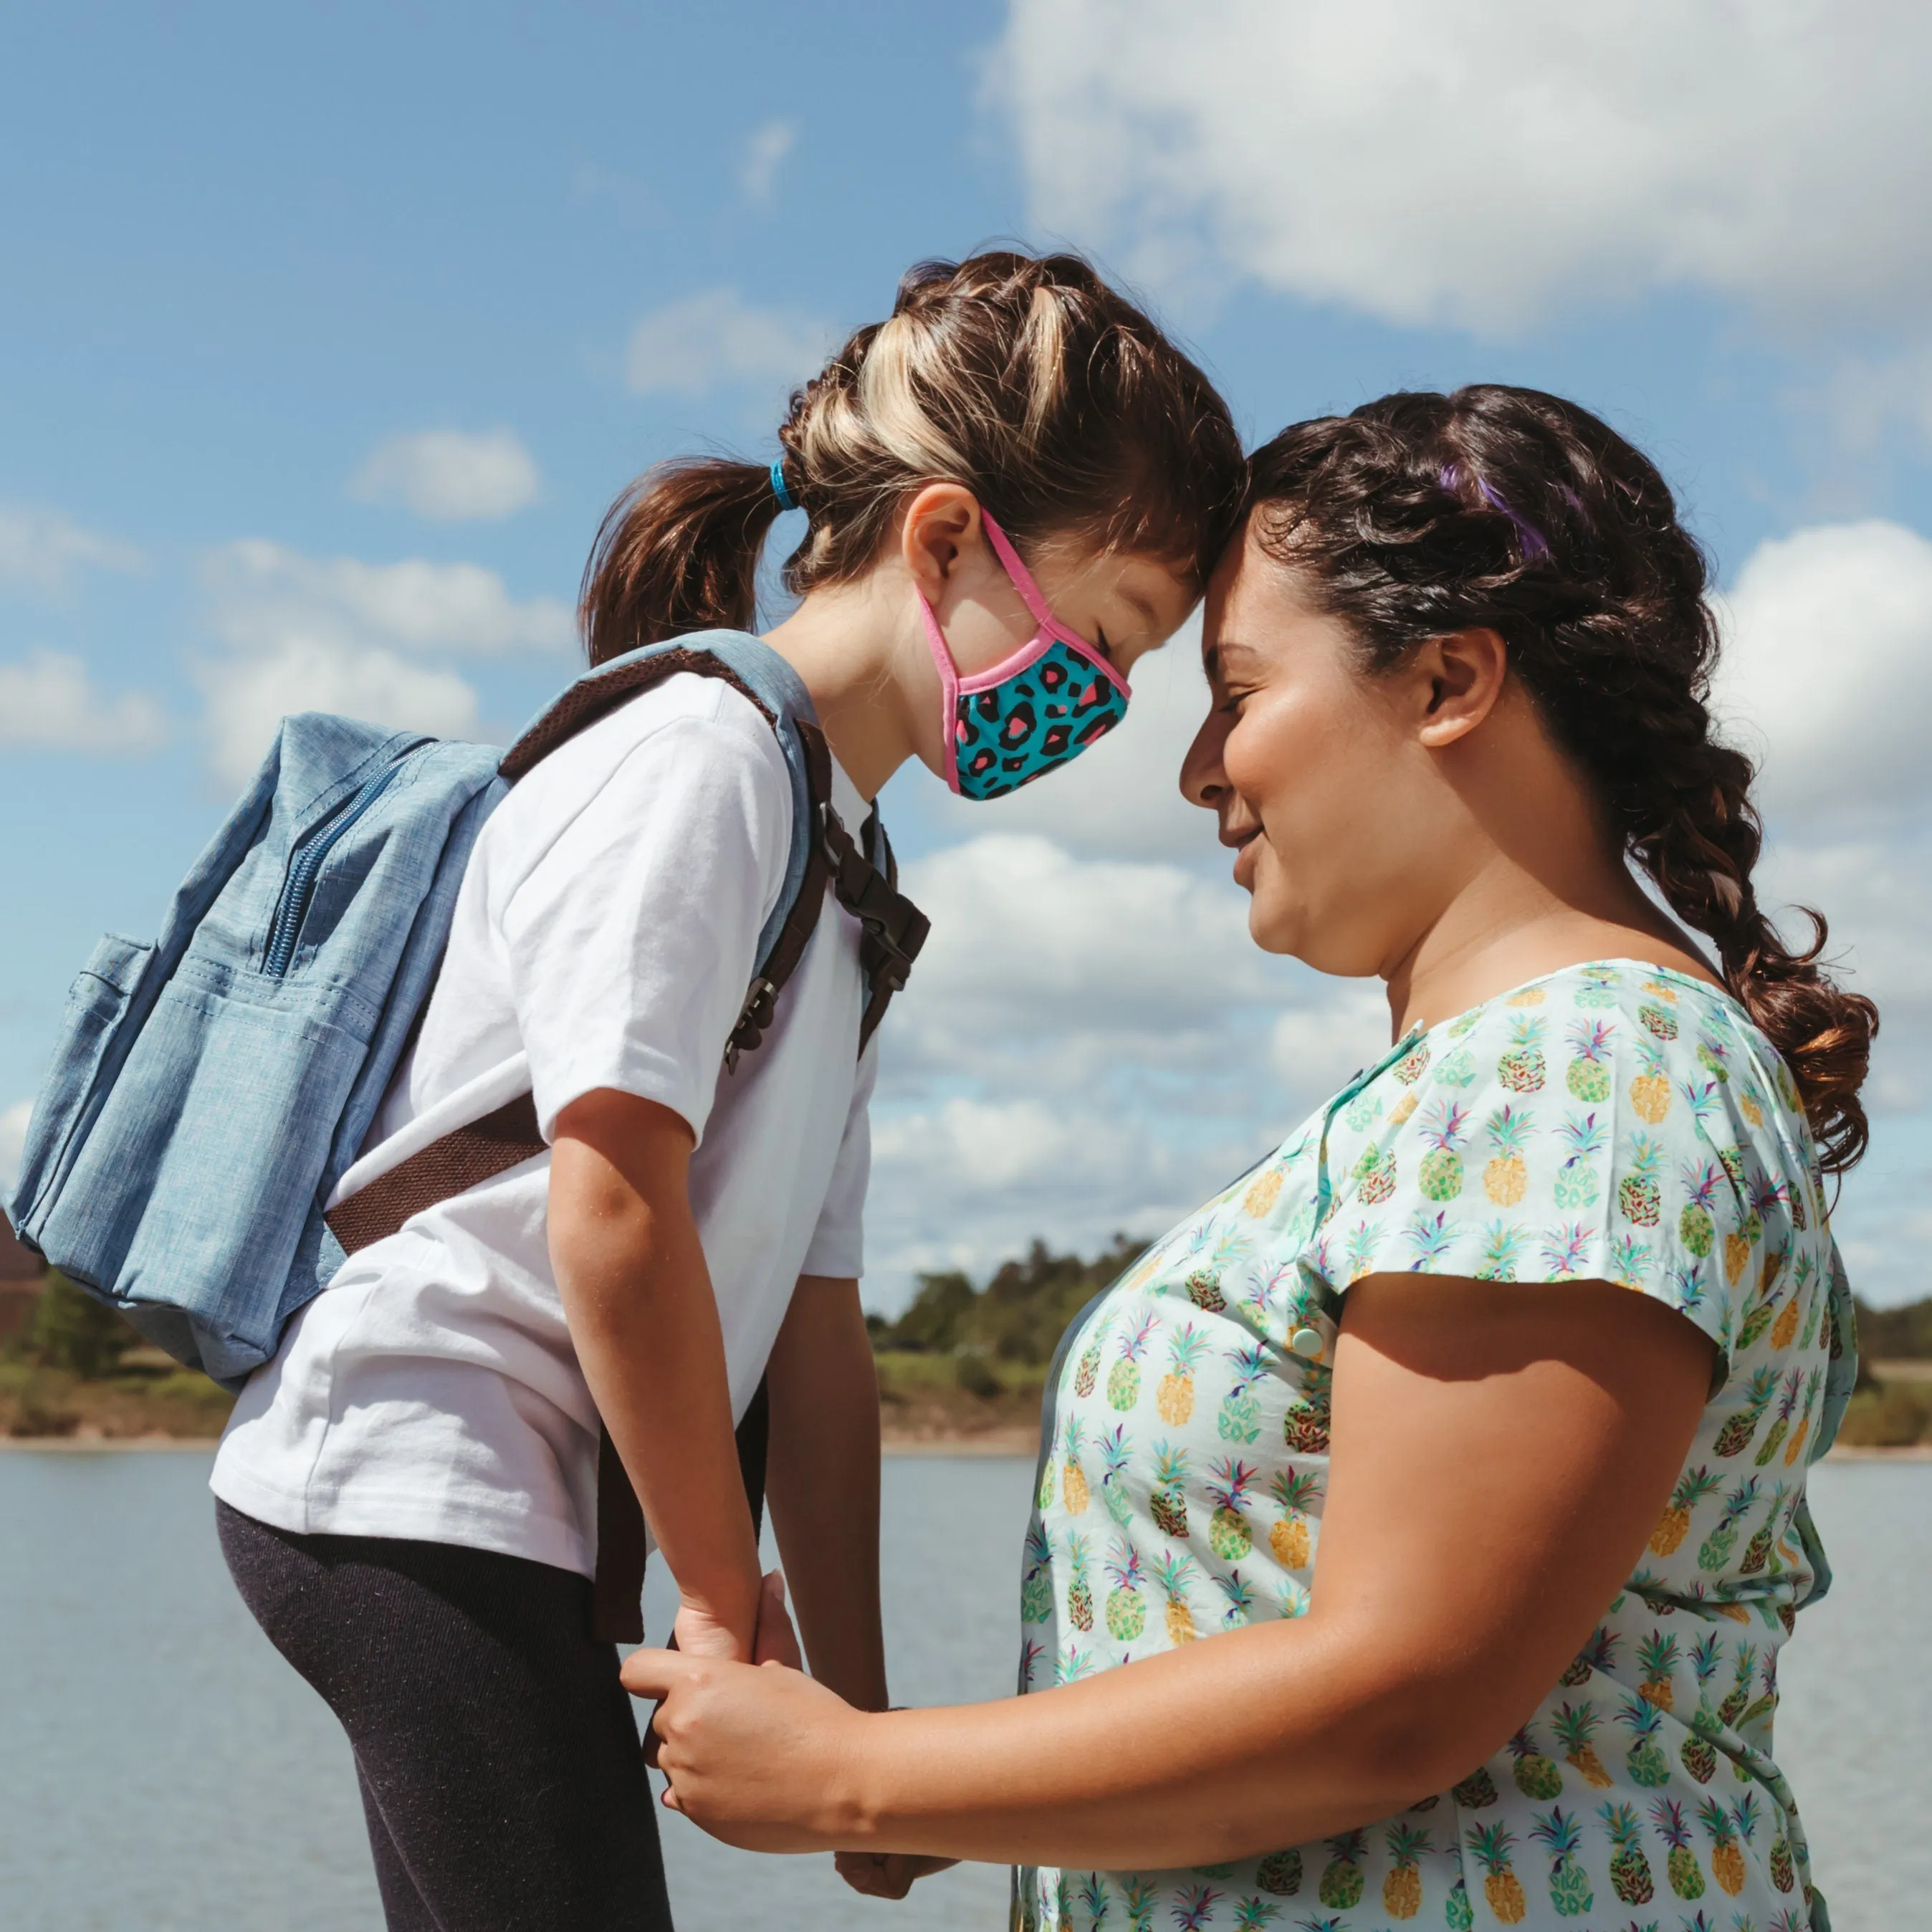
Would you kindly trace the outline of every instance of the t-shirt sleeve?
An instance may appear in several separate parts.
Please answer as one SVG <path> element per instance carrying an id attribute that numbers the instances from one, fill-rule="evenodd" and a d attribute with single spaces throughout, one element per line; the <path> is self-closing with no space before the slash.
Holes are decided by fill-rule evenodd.
<path id="1" fill-rule="evenodd" d="M 542 1131 L 549 1138 L 558 1113 L 583 1094 L 605 1088 L 652 1100 L 680 1114 L 701 1140 L 728 1040 L 753 974 L 759 932 L 781 890 L 790 836 L 790 796 L 781 752 L 764 724 L 748 716 L 675 716 L 644 736 L 555 836 L 512 891 L 500 915 L 512 994 Z"/>
<path id="2" fill-rule="evenodd" d="M 878 1040 L 875 1034 L 861 1059 L 840 1148 L 820 1215 L 800 1270 L 802 1274 L 840 1279 L 860 1277 L 864 1268 L 863 1208 L 868 1182 L 870 1160 L 869 1105 L 877 1076 Z"/>
<path id="3" fill-rule="evenodd" d="M 1368 1274 L 1416 1272 L 1529 1283 L 1606 1280 L 1660 1300 L 1682 1311 L 1727 1355 L 1742 1314 L 1790 1227 L 1787 1185 L 1767 1169 L 1766 1148 L 1737 1090 L 1698 1058 L 1694 1040 L 1655 1038 L 1626 1007 L 1580 1015 L 1502 1005 L 1484 1010 L 1462 1037 L 1431 1038 L 1336 1112 L 1322 1150 L 1327 1211 L 1303 1252 L 1304 1267 L 1336 1292 Z"/>

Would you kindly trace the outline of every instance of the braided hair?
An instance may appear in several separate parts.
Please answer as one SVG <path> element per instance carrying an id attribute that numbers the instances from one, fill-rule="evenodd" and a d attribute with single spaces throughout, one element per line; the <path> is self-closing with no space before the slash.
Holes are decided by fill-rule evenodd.
<path id="1" fill-rule="evenodd" d="M 1708 601 L 1708 567 L 1656 466 L 1599 418 L 1574 404 L 1533 390 L 1484 384 L 1444 394 L 1398 392 L 1340 416 L 1295 424 L 1253 454 L 1247 499 L 1257 541 L 1352 632 L 1366 670 L 1391 670 L 1427 639 L 1483 627 L 1504 638 L 1511 668 L 1555 740 L 1587 779 L 1617 838 L 1677 915 L 1712 941 L 1726 985 L 1791 1066 L 1826 1170 L 1842 1172 L 1866 1150 L 1869 1127 L 1859 1096 L 1879 1018 L 1871 1000 L 1840 988 L 1821 968 L 1827 924 L 1811 910 L 1810 943 L 1793 950 L 1759 907 L 1753 876 L 1763 839 L 1748 757 L 1715 734 L 1708 697 L 1720 642 Z"/>
<path id="2" fill-rule="evenodd" d="M 877 562 L 905 499 L 934 481 L 962 483 L 992 509 L 1018 546 L 1056 536 L 1166 560 L 1196 583 L 1203 582 L 1238 515 L 1244 470 L 1239 439 L 1226 405 L 1198 368 L 1144 314 L 1078 256 L 993 251 L 964 261 L 921 262 L 903 277 L 890 316 L 859 330 L 790 402 L 776 478 L 809 524 L 783 575 L 794 593 L 860 577 Z M 608 513 L 586 571 L 579 613 L 592 663 L 698 628 L 748 627 L 754 619 L 757 562 L 766 535 L 782 508 L 772 465 L 714 457 L 674 460 L 645 474 Z"/>

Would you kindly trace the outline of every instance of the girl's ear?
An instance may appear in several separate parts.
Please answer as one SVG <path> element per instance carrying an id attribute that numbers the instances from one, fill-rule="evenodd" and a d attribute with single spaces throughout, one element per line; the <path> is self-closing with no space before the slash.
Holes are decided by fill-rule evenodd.
<path id="1" fill-rule="evenodd" d="M 981 542 L 980 508 L 973 494 L 962 485 L 948 482 L 928 484 L 914 496 L 905 512 L 900 535 L 901 554 L 918 590 L 930 604 L 938 604 L 968 545 Z"/>
<path id="2" fill-rule="evenodd" d="M 1486 719 L 1502 695 L 1508 676 L 1508 649 L 1504 640 L 1494 629 L 1482 627 L 1432 640 L 1423 646 L 1405 674 L 1415 704 L 1418 741 L 1430 749 L 1442 749 L 1468 735 Z"/>

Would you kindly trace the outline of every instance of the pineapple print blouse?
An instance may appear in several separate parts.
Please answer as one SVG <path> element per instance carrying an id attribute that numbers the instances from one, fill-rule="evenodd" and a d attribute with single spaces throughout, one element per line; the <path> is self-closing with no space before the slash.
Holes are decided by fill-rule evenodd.
<path id="1" fill-rule="evenodd" d="M 1792 1792 L 1772 1753 L 1778 1658 L 1797 1611 L 1829 1582 L 1804 1500 L 1807 1463 L 1828 1447 L 1854 1375 L 1850 1296 L 1830 1237 L 1816 1154 L 1786 1066 L 1734 1000 L 1698 980 L 1625 961 L 1568 968 L 1405 1040 L 1327 1102 L 1276 1151 L 1160 1242 L 1071 1328 L 1050 1376 L 1037 1495 L 1023 1562 L 1022 1691 L 1082 1677 L 1252 1621 L 1300 1615 L 1316 1576 L 1327 1461 L 1331 1352 L 1347 1285 L 1367 1274 L 1405 1270 L 1534 1283 L 1606 1279 L 1668 1302 L 1717 1343 L 1718 1370 L 1692 1450 L 1641 1560 L 1586 1646 L 1503 1753 L 1396 1818 L 1243 1862 L 1184 1870 L 1018 1872 L 1014 1923 L 1024 1932 L 1375 1932 L 1396 1921 L 1448 1928 L 1676 1924 L 1784 1932 L 1826 1927 Z"/>

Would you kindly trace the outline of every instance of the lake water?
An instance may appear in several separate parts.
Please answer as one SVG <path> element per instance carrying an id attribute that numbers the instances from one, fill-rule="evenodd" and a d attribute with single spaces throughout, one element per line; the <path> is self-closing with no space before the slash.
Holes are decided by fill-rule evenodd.
<path id="1" fill-rule="evenodd" d="M 14 1932 L 369 1932 L 381 1925 L 346 1745 L 324 1707 L 271 1649 L 234 1596 L 215 1544 L 205 1453 L 37 1453 L 0 1454 L 0 1629 L 5 1677 L 0 1701 L 0 1924 Z M 1932 1731 L 1932 1676 L 1918 1662 L 1932 1600 L 1932 1464 L 1832 1463 L 1814 1473 L 1814 1510 L 1838 1572 L 1832 1596 L 1802 1618 L 1784 1672 L 1778 1749 L 1799 1796 L 1838 1932 L 1898 1932 L 1924 1923 L 1932 1888 L 1925 1741 Z M 905 1458 L 886 1466 L 884 1533 L 889 1576 L 905 1579 L 885 1605 L 896 1698 L 918 1703 L 1002 1695 L 1011 1688 L 1017 1636 L 1015 1574 L 1032 1465 L 1016 1460 Z M 903 1906 L 861 1899 L 838 1884 L 826 1859 L 766 1859 L 727 1850 L 666 1814 L 666 1853 L 682 1932 L 738 1932 L 745 1926 L 988 1932 L 1004 1924 L 1004 1872 L 963 1868 L 922 1883 Z M 652 1628 L 668 1628 L 666 1598 L 655 1596 Z"/>

